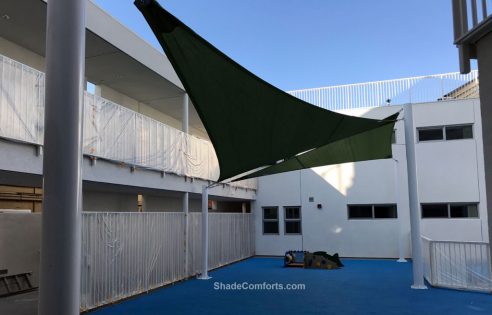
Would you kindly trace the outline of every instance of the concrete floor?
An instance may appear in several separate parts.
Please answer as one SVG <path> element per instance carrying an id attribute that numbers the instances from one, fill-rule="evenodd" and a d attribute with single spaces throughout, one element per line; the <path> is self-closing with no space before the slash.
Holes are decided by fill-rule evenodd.
<path id="1" fill-rule="evenodd" d="M 33 291 L 29 292 L 6 297 L 0 297 L 0 315 L 36 315 L 37 313 L 38 295 L 38 291 Z"/>

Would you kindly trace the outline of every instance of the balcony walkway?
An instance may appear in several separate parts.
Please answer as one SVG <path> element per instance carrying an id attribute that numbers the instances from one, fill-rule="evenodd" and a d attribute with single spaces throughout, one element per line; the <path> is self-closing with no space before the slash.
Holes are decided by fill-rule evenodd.
<path id="1" fill-rule="evenodd" d="M 208 281 L 196 280 L 185 281 L 114 305 L 99 309 L 90 313 L 96 315 L 119 314 L 246 314 L 384 314 L 492 314 L 492 294 L 465 292 L 444 289 L 414 290 L 410 289 L 412 273 L 410 263 L 399 263 L 388 260 L 344 260 L 345 267 L 339 270 L 312 270 L 283 268 L 282 258 L 253 258 L 248 260 L 219 269 L 211 273 L 212 279 Z M 249 282 L 250 283 L 296 283 L 305 284 L 306 289 L 302 291 L 270 290 L 245 290 L 231 291 L 214 289 L 214 283 L 219 282 L 226 284 Z"/>

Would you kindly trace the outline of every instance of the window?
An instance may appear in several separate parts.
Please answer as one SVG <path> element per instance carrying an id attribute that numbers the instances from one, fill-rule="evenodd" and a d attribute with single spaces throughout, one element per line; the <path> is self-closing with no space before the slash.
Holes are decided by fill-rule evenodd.
<path id="1" fill-rule="evenodd" d="M 348 205 L 348 219 L 390 219 L 397 218 L 397 206 L 394 204 L 389 204 L 385 205 Z"/>
<path id="2" fill-rule="evenodd" d="M 444 139 L 443 135 L 443 131 L 442 127 L 437 127 L 435 128 L 428 128 L 418 129 L 418 137 L 419 141 L 429 141 L 442 140 Z"/>
<path id="3" fill-rule="evenodd" d="M 285 234 L 301 234 L 301 218 L 300 207 L 285 207 L 285 218 L 284 216 L 285 222 Z"/>
<path id="4" fill-rule="evenodd" d="M 422 218 L 447 218 L 448 216 L 448 205 L 446 204 L 423 204 L 422 207 Z"/>
<path id="5" fill-rule="evenodd" d="M 479 218 L 478 209 L 478 204 L 474 203 L 437 203 L 433 204 L 421 204 L 422 214 L 422 218 Z"/>
<path id="6" fill-rule="evenodd" d="M 445 127 L 446 135 L 446 140 L 468 139 L 474 138 L 473 137 L 473 132 L 472 125 L 464 125 L 462 126 L 449 126 Z"/>
<path id="7" fill-rule="evenodd" d="M 396 205 L 375 205 L 374 208 L 374 218 L 397 218 L 397 214 Z"/>
<path id="8" fill-rule="evenodd" d="M 264 207 L 263 210 L 263 234 L 279 234 L 278 209 L 278 207 Z"/>
<path id="9" fill-rule="evenodd" d="M 478 218 L 478 208 L 477 204 L 451 204 L 450 207 L 450 217 L 453 218 Z"/>
<path id="10" fill-rule="evenodd" d="M 446 126 L 432 127 L 418 128 L 418 138 L 420 142 L 427 141 L 448 140 L 469 139 L 473 139 L 473 125 L 469 124 L 467 125 Z"/>
<path id="11" fill-rule="evenodd" d="M 372 206 L 370 205 L 349 205 L 348 207 L 349 215 L 349 219 L 372 219 L 373 217 L 372 210 Z"/>

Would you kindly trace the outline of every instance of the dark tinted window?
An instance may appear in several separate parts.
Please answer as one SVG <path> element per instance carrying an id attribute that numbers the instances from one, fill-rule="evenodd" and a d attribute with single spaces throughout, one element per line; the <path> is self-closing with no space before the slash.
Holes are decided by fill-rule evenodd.
<path id="1" fill-rule="evenodd" d="M 377 218 L 397 218 L 397 210 L 396 205 L 375 205 L 374 208 L 374 217 Z"/>
<path id="2" fill-rule="evenodd" d="M 297 207 L 286 207 L 285 210 L 285 218 L 288 219 L 299 219 L 300 217 L 300 209 Z"/>
<path id="3" fill-rule="evenodd" d="M 437 127 L 435 128 L 431 128 L 419 129 L 418 132 L 419 141 L 425 141 L 442 140 L 444 139 L 443 135 L 443 131 L 441 127 Z"/>
<path id="4" fill-rule="evenodd" d="M 448 140 L 465 139 L 469 139 L 473 138 L 473 132 L 472 127 L 471 125 L 468 125 L 464 126 L 450 126 L 445 128 L 446 130 L 446 139 Z"/>
<path id="5" fill-rule="evenodd" d="M 448 204 L 426 204 L 421 206 L 422 208 L 422 218 L 448 218 Z"/>
<path id="6" fill-rule="evenodd" d="M 264 221 L 263 224 L 263 233 L 266 234 L 278 234 L 279 232 L 279 230 L 278 221 Z"/>
<path id="7" fill-rule="evenodd" d="M 266 219 L 278 219 L 278 208 L 274 207 L 269 207 L 267 208 L 263 208 L 263 218 Z"/>
<path id="8" fill-rule="evenodd" d="M 299 221 L 286 221 L 285 224 L 285 234 L 301 234 L 301 222 Z"/>
<path id="9" fill-rule="evenodd" d="M 455 205 L 451 204 L 450 207 L 450 214 L 452 218 L 477 218 L 478 216 L 478 206 L 475 204 L 465 204 Z"/>
<path id="10" fill-rule="evenodd" d="M 370 205 L 349 205 L 348 208 L 348 215 L 349 219 L 351 219 L 372 218 L 372 206 Z"/>
<path id="11" fill-rule="evenodd" d="M 263 233 L 266 234 L 278 234 L 279 232 L 278 212 L 278 208 L 276 207 L 266 207 L 264 208 L 263 209 Z"/>

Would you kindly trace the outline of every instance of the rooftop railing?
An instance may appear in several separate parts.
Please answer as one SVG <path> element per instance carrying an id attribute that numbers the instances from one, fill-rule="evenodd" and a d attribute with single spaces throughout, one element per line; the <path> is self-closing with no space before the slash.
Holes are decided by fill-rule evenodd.
<path id="1" fill-rule="evenodd" d="M 474 70 L 468 74 L 464 75 L 457 73 L 450 73 L 372 82 L 325 87 L 301 90 L 289 91 L 290 94 L 305 101 L 320 107 L 330 110 L 342 110 L 358 108 L 368 108 L 392 105 L 400 105 L 408 103 L 420 103 L 463 98 L 476 98 L 479 96 L 478 81 L 478 71 Z"/>
<path id="2" fill-rule="evenodd" d="M 210 142 L 185 133 L 106 99 L 86 92 L 84 98 L 83 154 L 126 164 L 137 167 L 152 169 L 184 176 L 209 180 L 216 180 L 219 175 L 219 167 L 214 148 Z M 0 55 L 0 137 L 42 146 L 44 135 L 44 87 L 45 77 L 44 73 L 4 56 Z M 231 184 L 235 186 L 256 189 L 256 180 L 247 180 Z"/>

